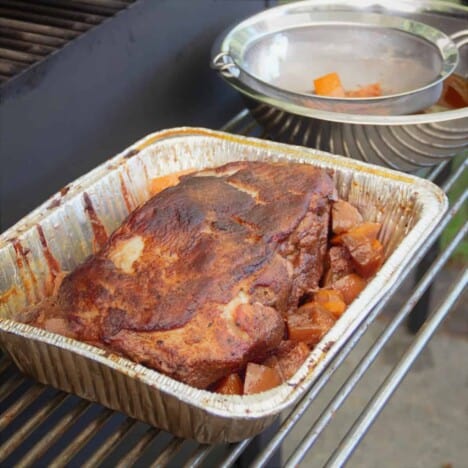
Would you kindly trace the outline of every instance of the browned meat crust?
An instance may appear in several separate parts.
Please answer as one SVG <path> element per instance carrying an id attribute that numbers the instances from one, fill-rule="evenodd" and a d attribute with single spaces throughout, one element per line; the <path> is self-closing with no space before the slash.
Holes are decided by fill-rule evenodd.
<path id="1" fill-rule="evenodd" d="M 240 369 L 249 361 L 260 361 L 279 345 L 284 335 L 284 316 L 296 308 L 301 297 L 317 288 L 322 273 L 326 252 L 331 199 L 334 192 L 332 180 L 325 172 L 307 165 L 288 163 L 268 163 L 243 161 L 184 176 L 178 185 L 165 190 L 133 212 L 96 255 L 92 256 L 64 279 L 55 300 L 56 306 L 38 316 L 35 324 L 82 340 L 99 344 L 195 387 L 205 388 L 225 375 Z"/>

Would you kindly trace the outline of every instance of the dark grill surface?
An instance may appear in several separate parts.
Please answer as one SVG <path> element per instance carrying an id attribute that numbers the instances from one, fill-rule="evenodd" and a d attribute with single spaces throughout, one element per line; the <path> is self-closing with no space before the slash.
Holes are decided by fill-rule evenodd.
<path id="1" fill-rule="evenodd" d="M 132 4 L 136 0 L 0 0 L 0 85 L 46 57 L 80 35 Z"/>

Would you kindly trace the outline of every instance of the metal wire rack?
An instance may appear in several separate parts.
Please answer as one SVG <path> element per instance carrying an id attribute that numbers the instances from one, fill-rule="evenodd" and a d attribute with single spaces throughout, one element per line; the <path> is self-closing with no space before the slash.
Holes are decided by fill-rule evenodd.
<path id="1" fill-rule="evenodd" d="M 390 294 L 401 294 L 401 286 L 417 268 L 419 278 L 397 313 L 388 322 L 380 335 L 370 347 L 336 393 L 329 398 L 318 417 L 309 424 L 287 460 L 280 461 L 279 452 L 308 409 L 317 402 L 317 397 L 383 309 L 385 304 L 377 305 L 303 398 L 283 419 L 261 435 L 236 444 L 214 445 L 200 445 L 192 441 L 183 440 L 95 404 L 33 382 L 20 374 L 13 364 L 4 356 L 0 361 L 0 466 L 83 466 L 87 467 L 108 466 L 126 467 L 130 466 L 173 467 L 223 466 L 297 466 L 313 448 L 325 429 L 390 340 L 392 336 L 414 310 L 435 281 L 459 244 L 467 234 L 468 222 L 461 226 L 447 246 L 432 261 L 428 261 L 428 250 L 434 252 L 442 233 L 451 220 L 466 207 L 468 192 L 466 188 L 459 197 L 451 202 L 450 208 L 424 247 L 417 253 L 413 268 L 400 277 Z M 418 320 L 424 324 L 414 336 L 412 342 L 399 361 L 381 383 L 329 457 L 326 466 L 342 466 L 349 458 L 437 329 L 466 289 L 468 274 L 465 269 L 445 293 L 435 309 L 428 318 L 420 310 Z M 449 171 L 450 162 L 444 162 L 423 175 L 437 183 L 447 192 L 467 174 L 468 161 L 466 157 L 456 170 Z M 267 137 L 245 109 L 224 126 L 222 130 L 254 136 Z"/>
<path id="2" fill-rule="evenodd" d="M 70 0 L 0 0 L 0 86 L 62 47 L 72 40 L 129 6 L 135 0 L 86 0 L 82 1 Z"/>

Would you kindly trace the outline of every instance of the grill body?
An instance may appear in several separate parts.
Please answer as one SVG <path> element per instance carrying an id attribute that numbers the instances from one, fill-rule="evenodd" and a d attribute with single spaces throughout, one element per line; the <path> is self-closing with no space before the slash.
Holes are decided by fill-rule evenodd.
<path id="1" fill-rule="evenodd" d="M 65 43 L 57 47 L 46 56 L 0 83 L 0 156 L 2 165 L 0 187 L 0 229 L 4 230 L 67 183 L 94 167 L 143 135 L 159 129 L 180 125 L 196 125 L 218 127 L 243 106 L 241 99 L 223 83 L 209 67 L 211 44 L 224 29 L 273 3 L 263 0 L 240 2 L 233 0 L 170 0 L 138 0 L 134 3 L 102 0 L 71 1 L 45 0 L 37 4 L 86 4 L 91 10 L 87 16 L 95 16 L 106 5 L 112 5 L 112 15 L 85 31 L 66 30 L 71 34 Z M 7 2 L 0 2 L 0 21 L 25 21 L 2 17 L 2 8 Z M 25 7 L 28 16 L 34 14 Z M 5 28 L 0 24 L 2 35 Z"/>

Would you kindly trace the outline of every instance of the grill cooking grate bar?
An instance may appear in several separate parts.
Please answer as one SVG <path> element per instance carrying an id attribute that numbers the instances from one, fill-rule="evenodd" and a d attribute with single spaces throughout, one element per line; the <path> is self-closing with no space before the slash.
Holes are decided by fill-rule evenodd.
<path id="1" fill-rule="evenodd" d="M 88 401 L 82 400 L 70 411 L 65 414 L 56 424 L 56 425 L 45 433 L 39 440 L 18 462 L 18 466 L 30 466 L 34 461 L 39 459 L 54 443 L 60 436 L 60 435 L 65 433 L 75 422 L 91 405 Z M 53 400 L 49 408 L 50 413 L 59 408 L 61 404 L 71 400 L 72 397 L 64 395 L 61 391 Z"/>
<path id="2" fill-rule="evenodd" d="M 326 467 L 337 466 L 343 466 L 349 458 L 372 424 L 405 376 L 419 355 L 466 288 L 468 281 L 468 271 L 465 270 L 457 279 L 443 302 L 421 330 L 415 340 L 398 363 L 390 373 L 364 410 L 339 445 L 327 463 Z M 467 229 L 463 232 L 466 236 Z"/>
<path id="3" fill-rule="evenodd" d="M 33 33 L 28 32 L 5 27 L 1 29 L 0 34 L 0 39 L 11 39 L 15 41 L 15 44 L 18 41 L 24 44 L 27 44 L 31 47 L 35 45 L 50 47 L 49 53 L 64 45 L 66 42 L 66 40 L 60 38 Z"/>
<path id="4" fill-rule="evenodd" d="M 58 392 L 56 396 L 43 405 L 40 410 L 35 413 L 32 417 L 28 417 L 27 421 L 9 437 L 5 438 L 5 442 L 0 447 L 0 462 L 7 458 L 12 453 L 19 448 L 26 438 L 48 417 L 50 412 L 66 397 L 66 393 Z M 37 385 L 35 385 L 30 388 L 41 387 Z"/>
<path id="5" fill-rule="evenodd" d="M 37 55 L 8 49 L 0 46 L 0 59 L 8 59 L 13 60 L 19 62 L 23 62 L 27 64 L 31 64 L 38 60 L 39 60 L 43 57 Z"/>
<path id="6" fill-rule="evenodd" d="M 7 37 L 0 37 L 0 47 L 8 49 L 12 51 L 17 51 L 34 54 L 38 55 L 43 56 L 47 55 L 55 50 L 54 48 L 46 45 L 32 43 L 27 41 L 11 39 Z"/>
<path id="7" fill-rule="evenodd" d="M 88 468 L 103 466 L 183 466 L 192 468 L 199 466 L 232 466 L 249 446 L 257 446 L 256 438 L 230 445 L 192 445 L 189 451 L 189 443 L 131 419 L 123 417 L 113 426 L 111 419 L 123 416 L 109 410 L 58 391 L 28 418 L 18 422 L 33 406 L 34 401 L 41 398 L 47 388 L 21 377 L 7 359 L 0 360 L 0 425 L 5 426 L 0 433 L 0 463 L 28 466 L 38 463 L 58 447 L 66 447 L 53 461 L 52 466 L 64 466 L 68 464 L 83 464 Z M 289 460 L 290 465 L 297 465 L 311 449 L 347 398 L 365 375 L 373 361 L 383 350 L 394 332 L 402 323 L 423 293 L 435 281 L 464 235 L 466 227 L 459 227 L 454 239 L 435 260 L 418 283 L 409 293 L 399 311 L 387 325 L 383 333 L 368 350 L 354 370 L 350 371 L 343 387 L 324 404 L 321 415 L 307 426 L 311 429 L 303 434 L 303 439 L 294 442 L 295 449 Z M 335 453 L 331 461 L 347 459 L 400 381 L 416 357 L 425 347 L 436 327 L 448 313 L 462 289 L 460 281 L 454 291 L 447 291 L 441 299 L 442 306 L 425 322 L 431 325 L 431 333 L 418 333 L 409 350 L 382 383 Z M 290 441 L 290 434 L 317 396 L 381 311 L 382 306 L 377 306 L 305 396 L 289 414 L 269 443 L 263 446 L 250 466 L 259 467 L 268 466 L 272 455 L 286 441 Z M 417 255 L 414 265 L 419 262 L 447 225 L 465 207 L 468 195 L 466 191 L 451 203 L 451 207 L 424 247 Z M 224 130 L 256 136 L 267 136 L 252 120 L 248 112 L 244 111 L 229 122 Z M 445 177 L 443 188 L 447 192 L 467 175 L 467 160 L 450 175 Z M 447 161 L 426 174 L 428 179 L 440 178 Z M 91 417 L 84 429 L 76 430 L 77 423 L 91 413 Z M 61 442 L 67 433 L 75 428 L 76 434 L 71 442 Z M 409 269 L 391 291 L 392 295 L 410 274 Z M 39 432 L 39 436 L 33 445 L 24 442 Z M 53 415 L 65 409 L 59 420 Z M 47 433 L 41 430 L 48 424 Z"/>
<path id="8" fill-rule="evenodd" d="M 0 431 L 3 431 L 14 419 L 34 402 L 46 389 L 46 387 L 35 385 L 27 390 L 7 411 L 3 412 L 0 416 Z"/>
<path id="9" fill-rule="evenodd" d="M 22 31 L 30 32 L 46 36 L 50 36 L 70 40 L 75 38 L 79 35 L 79 31 L 70 30 L 58 27 L 41 24 L 13 19 L 10 18 L 0 17 L 0 26 L 17 30 Z"/>
<path id="10" fill-rule="evenodd" d="M 96 418 L 91 421 L 73 440 L 54 460 L 50 465 L 51 468 L 58 468 L 63 466 L 67 466 L 69 461 L 87 444 L 90 439 L 96 435 L 105 424 L 109 421 L 113 414 L 113 411 L 108 409 L 103 409 Z"/>
<path id="11" fill-rule="evenodd" d="M 184 442 L 184 439 L 176 438 L 174 437 L 167 445 L 163 451 L 159 455 L 151 464 L 150 468 L 155 468 L 167 466 L 170 461 L 172 456 L 179 450 Z"/>
<path id="12" fill-rule="evenodd" d="M 31 66 L 39 62 L 53 52 L 113 15 L 128 6 L 136 0 L 111 0 L 0 0 L 0 84 L 6 82 Z"/>
<path id="13" fill-rule="evenodd" d="M 6 371 L 10 368 L 12 368 L 11 362 L 7 359 L 5 357 L 1 357 L 3 358 L 0 358 L 0 375 L 2 378 L 3 380 L 3 376 L 2 374 L 6 373 Z"/>
<path id="14" fill-rule="evenodd" d="M 24 63 L 13 61 L 15 60 L 4 59 L 0 59 L 0 73 L 4 75 L 5 76 L 10 77 L 16 74 L 17 74 L 27 67 L 27 65 L 23 64 Z"/>
<path id="15" fill-rule="evenodd" d="M 8 379 L 6 378 L 6 383 L 2 384 L 2 386 L 0 389 L 0 402 L 1 402 L 5 399 L 18 388 L 21 384 L 25 382 L 25 379 L 18 375 L 16 375 Z M 2 381 L 4 381 L 3 378 L 2 376 Z"/>
<path id="16" fill-rule="evenodd" d="M 96 451 L 86 462 L 83 466 L 83 468 L 92 468 L 99 465 L 107 456 L 111 452 L 112 452 L 127 434 L 134 428 L 138 421 L 128 418 L 114 431 L 110 434 L 108 438 L 104 441 Z"/>
<path id="17" fill-rule="evenodd" d="M 194 468 L 200 466 L 207 457 L 214 446 L 206 445 L 199 445 L 197 449 L 196 449 L 185 463 L 184 468 Z"/>
<path id="18" fill-rule="evenodd" d="M 99 24 L 102 20 L 106 18 L 106 15 L 99 15 L 78 11 L 69 10 L 58 7 L 52 7 L 45 4 L 34 4 L 23 1 L 11 0 L 0 0 L 0 7 L 10 8 L 16 12 L 21 11 L 22 14 L 27 15 L 29 14 L 24 12 L 26 10 L 31 13 L 39 15 L 44 18 L 48 17 L 52 19 L 57 18 L 57 15 L 60 15 L 60 19 L 76 21 L 89 24 Z"/>
<path id="19" fill-rule="evenodd" d="M 115 6 L 113 2 L 89 2 L 85 0 L 71 0 L 67 1 L 61 0 L 40 0 L 41 5 L 50 6 L 56 8 L 64 9 L 86 13 L 100 15 L 107 17 L 116 13 L 127 6 L 127 4 L 133 3 L 134 0 L 126 3 L 124 6 L 122 1 L 119 6 Z"/>
<path id="20" fill-rule="evenodd" d="M 325 410 L 303 439 L 297 450 L 288 462 L 289 466 L 294 466 L 298 464 L 315 442 L 318 436 L 330 421 L 334 413 L 337 411 L 378 355 L 393 334 L 412 310 L 414 306 L 423 295 L 431 283 L 434 276 L 439 273 L 448 260 L 455 249 L 459 244 L 466 232 L 466 228 L 461 230 L 449 245 L 433 264 L 430 271 L 423 277 L 417 287 L 406 302 L 403 307 L 379 337 L 365 356 L 361 360 L 345 383 Z"/>
<path id="21" fill-rule="evenodd" d="M 137 461 L 139 457 L 145 450 L 156 438 L 160 432 L 158 429 L 153 428 L 149 428 L 140 439 L 134 446 L 119 462 L 116 468 L 125 468 L 133 465 Z"/>
<path id="22" fill-rule="evenodd" d="M 0 16 L 6 20 L 11 19 L 19 20 L 27 22 L 33 25 L 45 25 L 75 31 L 83 32 L 89 29 L 90 25 L 83 22 L 59 18 L 52 16 L 48 16 L 40 14 L 32 13 L 17 9 L 11 8 L 2 8 L 0 5 Z"/>

